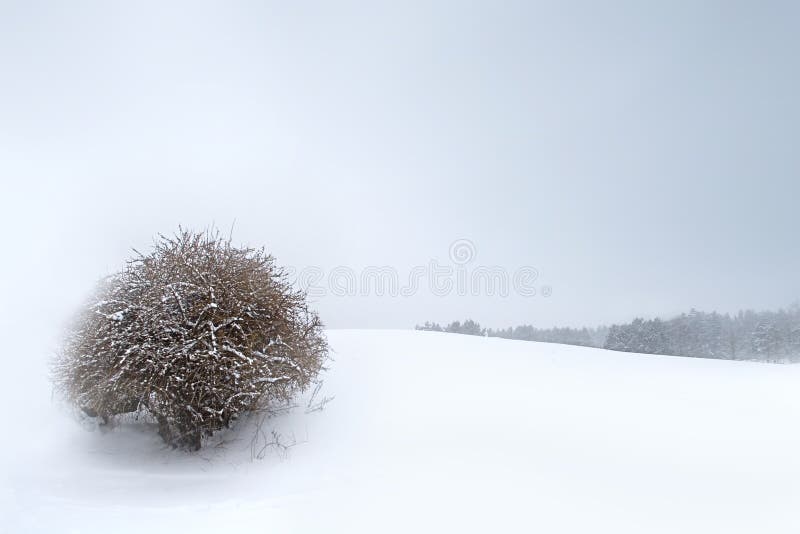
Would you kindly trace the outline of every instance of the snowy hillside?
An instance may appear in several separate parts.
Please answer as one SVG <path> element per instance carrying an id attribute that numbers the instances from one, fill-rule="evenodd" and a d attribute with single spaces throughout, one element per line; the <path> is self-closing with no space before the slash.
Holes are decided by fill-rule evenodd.
<path id="1" fill-rule="evenodd" d="M 126 427 L 109 433 L 85 431 L 56 405 L 43 403 L 2 446 L 3 475 L 0 490 L 0 532 L 547 532 L 674 533 L 799 532 L 800 516 L 795 505 L 800 497 L 800 367 L 616 353 L 595 349 L 426 332 L 390 331 L 329 331 L 334 359 L 325 378 L 325 394 L 336 396 L 323 412 L 307 414 L 300 410 L 271 422 L 287 440 L 293 435 L 298 443 L 283 454 L 271 450 L 263 460 L 251 462 L 250 433 L 195 455 L 166 450 L 157 435 Z M 19 389 L 42 395 L 46 378 L 40 373 Z"/>

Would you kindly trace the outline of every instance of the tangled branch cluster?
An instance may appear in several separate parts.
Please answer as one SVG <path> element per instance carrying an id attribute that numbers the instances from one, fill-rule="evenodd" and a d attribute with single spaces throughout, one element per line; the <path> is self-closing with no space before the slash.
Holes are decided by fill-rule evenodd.
<path id="1" fill-rule="evenodd" d="M 157 420 L 161 437 L 172 446 L 198 450 L 203 438 L 229 425 L 241 414 L 286 401 L 313 381 L 327 357 L 327 345 L 318 315 L 307 308 L 305 294 L 292 289 L 283 271 L 275 266 L 273 257 L 260 250 L 235 247 L 215 233 L 180 230 L 174 238 L 160 237 L 152 253 L 132 259 L 123 271 L 105 280 L 87 309 L 79 316 L 55 365 L 55 384 L 66 397 L 85 412 L 107 421 L 120 414 L 145 411 Z"/>

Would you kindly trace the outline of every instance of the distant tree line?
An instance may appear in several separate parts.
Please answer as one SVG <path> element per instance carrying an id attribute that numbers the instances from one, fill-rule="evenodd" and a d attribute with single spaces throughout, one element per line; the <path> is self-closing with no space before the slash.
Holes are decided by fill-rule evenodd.
<path id="1" fill-rule="evenodd" d="M 568 327 L 558 328 L 537 328 L 530 325 L 524 325 L 495 330 L 488 328 L 482 328 L 480 324 L 470 318 L 463 322 L 457 321 L 452 322 L 443 327 L 437 323 L 427 322 L 414 328 L 418 330 L 433 331 L 503 338 L 509 339 L 546 342 L 595 347 L 603 347 L 608 331 L 608 327 L 586 328 L 572 328 Z"/>
<path id="2" fill-rule="evenodd" d="M 540 328 L 528 325 L 515 326 L 497 330 L 487 329 L 487 336 L 509 339 L 544 342 L 593 347 L 603 347 L 609 329 L 603 326 L 595 328 L 572 328 L 568 327 Z"/>
<path id="3" fill-rule="evenodd" d="M 670 319 L 649 319 L 637 318 L 629 323 L 591 328 L 541 328 L 525 325 L 496 330 L 484 328 L 475 320 L 455 321 L 444 326 L 429 322 L 416 326 L 417 330 L 434 331 L 594 347 L 626 352 L 737 360 L 753 360 L 773 362 L 800 362 L 800 305 L 796 304 L 787 309 L 775 311 L 741 311 L 734 315 L 693 310 Z"/>
<path id="4" fill-rule="evenodd" d="M 786 310 L 758 312 L 750 311 L 741 311 L 735 315 L 702 312 L 695 310 L 667 320 L 656 319 L 648 320 L 638 318 L 630 323 L 611 326 L 604 345 L 606 349 L 630 352 L 738 360 L 757 360 L 775 362 L 800 361 L 800 306 L 796 305 Z"/>
<path id="5" fill-rule="evenodd" d="M 419 330 L 440 332 L 455 333 L 480 336 L 485 336 L 487 333 L 486 329 L 481 327 L 480 324 L 470 319 L 466 319 L 463 324 L 459 321 L 454 321 L 444 327 L 443 327 L 437 323 L 425 322 L 424 325 L 416 325 L 415 329 Z"/>

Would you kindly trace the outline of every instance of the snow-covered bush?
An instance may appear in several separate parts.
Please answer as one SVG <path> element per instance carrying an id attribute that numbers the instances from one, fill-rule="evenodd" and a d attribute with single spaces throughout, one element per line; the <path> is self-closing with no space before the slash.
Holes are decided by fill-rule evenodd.
<path id="1" fill-rule="evenodd" d="M 327 345 L 318 315 L 307 307 L 305 294 L 293 289 L 270 255 L 261 250 L 236 247 L 216 233 L 180 230 L 174 238 L 159 237 L 152 252 L 129 261 L 124 270 L 106 279 L 69 332 L 65 346 L 55 361 L 54 382 L 66 398 L 86 413 L 106 420 L 132 411 L 151 415 L 158 423 L 160 437 L 175 447 L 199 449 L 203 438 L 231 424 L 239 415 L 285 402 L 312 383 L 327 357 Z"/>

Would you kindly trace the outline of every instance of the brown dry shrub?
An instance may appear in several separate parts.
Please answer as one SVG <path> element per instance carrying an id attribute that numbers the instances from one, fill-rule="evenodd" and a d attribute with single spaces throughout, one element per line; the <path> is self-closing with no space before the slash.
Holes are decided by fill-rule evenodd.
<path id="1" fill-rule="evenodd" d="M 151 253 L 133 258 L 122 271 L 104 280 L 69 332 L 66 342 L 54 365 L 54 383 L 66 398 L 86 413 L 108 422 L 117 415 L 134 412 L 150 414 L 158 423 L 160 436 L 170 445 L 188 449 L 200 449 L 203 438 L 229 425 L 240 415 L 288 401 L 314 381 L 327 356 L 327 345 L 318 315 L 307 307 L 305 293 L 294 290 L 272 257 L 261 250 L 236 247 L 217 233 L 180 230 L 173 238 L 160 236 Z"/>

